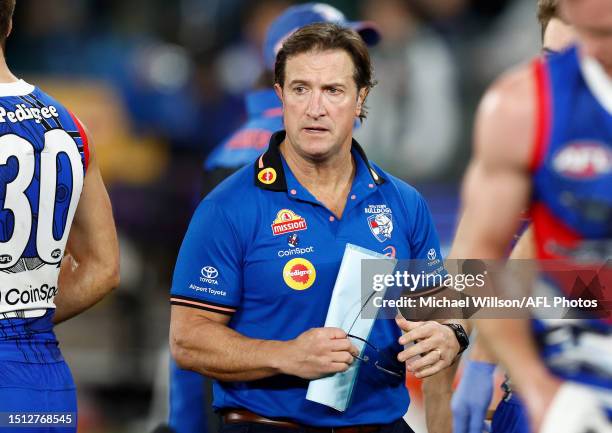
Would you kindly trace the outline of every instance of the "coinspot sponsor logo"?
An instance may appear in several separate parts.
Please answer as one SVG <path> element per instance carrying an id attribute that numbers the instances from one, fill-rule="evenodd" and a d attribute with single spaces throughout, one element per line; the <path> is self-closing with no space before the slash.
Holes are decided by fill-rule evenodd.
<path id="1" fill-rule="evenodd" d="M 278 256 L 279 257 L 287 257 L 297 255 L 301 255 L 314 252 L 314 248 L 313 246 L 309 246 L 304 248 L 299 247 L 291 248 L 293 249 L 279 250 L 277 254 Z"/>
<path id="2" fill-rule="evenodd" d="M 209 266 L 204 266 L 201 270 L 201 274 L 200 281 L 205 283 L 218 285 L 216 284 L 218 284 L 217 280 L 216 280 L 219 274 L 218 270 L 215 267 L 207 265 Z"/>
<path id="3" fill-rule="evenodd" d="M 295 258 L 286 263 L 283 270 L 283 277 L 286 284 L 292 289 L 300 291 L 310 288 L 313 284 L 316 278 L 316 270 L 310 261 L 302 258 Z"/>

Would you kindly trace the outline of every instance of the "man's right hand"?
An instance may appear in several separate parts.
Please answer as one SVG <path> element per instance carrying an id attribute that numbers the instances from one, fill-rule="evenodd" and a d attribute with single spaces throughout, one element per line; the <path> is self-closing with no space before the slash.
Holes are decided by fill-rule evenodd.
<path id="1" fill-rule="evenodd" d="M 339 328 L 327 327 L 323 328 L 314 328 L 304 332 L 295 339 L 287 342 L 286 349 L 284 354 L 285 360 L 282 372 L 286 374 L 297 376 L 306 379 L 316 379 L 328 375 L 347 370 L 354 361 L 354 357 L 359 355 L 359 351 L 351 342 L 344 331 Z"/>

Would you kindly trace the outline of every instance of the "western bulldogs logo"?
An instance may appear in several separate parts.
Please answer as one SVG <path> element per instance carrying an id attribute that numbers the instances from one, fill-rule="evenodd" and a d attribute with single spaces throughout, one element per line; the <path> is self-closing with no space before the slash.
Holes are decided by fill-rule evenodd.
<path id="1" fill-rule="evenodd" d="M 368 225 L 372 233 L 379 242 L 384 242 L 390 238 L 393 230 L 392 216 L 391 212 L 386 212 L 384 213 L 375 214 L 367 217 Z"/>

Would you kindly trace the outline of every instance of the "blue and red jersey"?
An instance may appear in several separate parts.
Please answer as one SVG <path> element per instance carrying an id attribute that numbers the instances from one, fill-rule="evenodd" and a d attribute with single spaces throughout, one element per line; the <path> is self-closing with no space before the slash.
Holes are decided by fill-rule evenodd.
<path id="1" fill-rule="evenodd" d="M 560 54 L 536 61 L 534 65 L 537 100 L 536 138 L 531 167 L 533 174 L 532 218 L 538 259 L 554 259 L 566 264 L 572 278 L 560 277 L 560 273 L 543 273 L 542 283 L 565 296 L 574 297 L 586 291 L 576 291 L 576 277 L 580 276 L 585 289 L 599 300 L 605 316 L 586 316 L 559 320 L 534 320 L 534 329 L 544 357 L 551 370 L 562 378 L 591 386 L 600 393 L 605 406 L 612 409 L 612 323 L 610 316 L 611 283 L 610 262 L 612 255 L 612 81 L 594 60 L 583 57 L 577 45 Z M 601 271 L 580 273 L 585 269 L 594 267 Z"/>
<path id="2" fill-rule="evenodd" d="M 52 321 L 59 271 L 72 221 L 79 201 L 89 156 L 87 139 L 79 120 L 52 97 L 24 81 L 0 84 L 0 361 L 16 361 L 30 363 L 43 363 L 61 360 Z"/>

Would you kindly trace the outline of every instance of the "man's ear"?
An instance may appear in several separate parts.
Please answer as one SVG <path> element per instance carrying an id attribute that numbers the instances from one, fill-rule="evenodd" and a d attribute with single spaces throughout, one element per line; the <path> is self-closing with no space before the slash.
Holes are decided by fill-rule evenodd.
<path id="1" fill-rule="evenodd" d="M 281 101 L 283 101 L 283 91 L 281 86 L 277 83 L 274 84 L 274 89 L 276 94 Z"/>
<path id="2" fill-rule="evenodd" d="M 368 94 L 368 89 L 369 88 L 365 87 L 361 89 L 360 88 L 358 95 L 356 107 L 356 117 L 359 117 L 361 113 L 362 108 L 365 102 L 365 100 Z"/>

